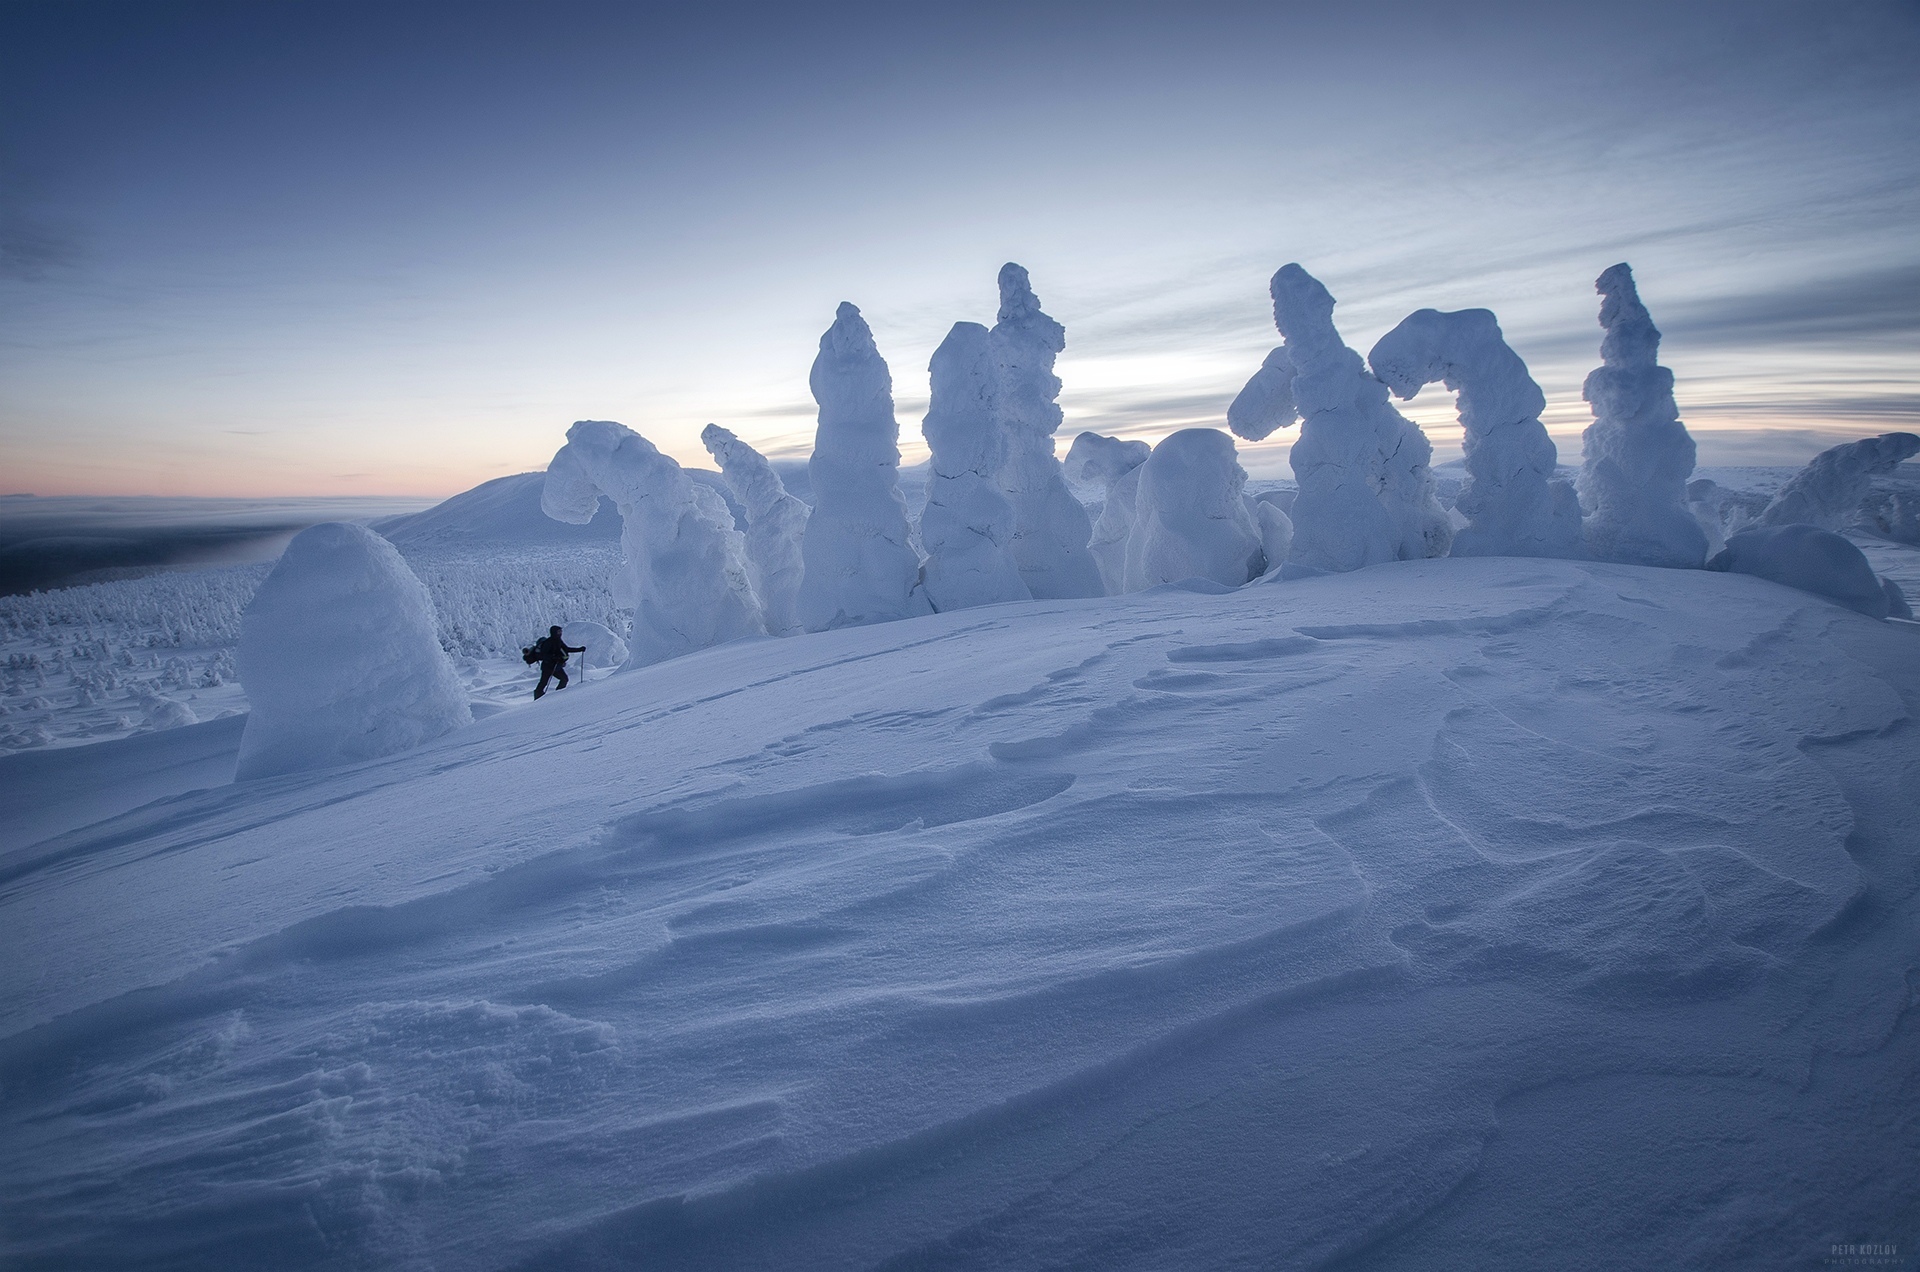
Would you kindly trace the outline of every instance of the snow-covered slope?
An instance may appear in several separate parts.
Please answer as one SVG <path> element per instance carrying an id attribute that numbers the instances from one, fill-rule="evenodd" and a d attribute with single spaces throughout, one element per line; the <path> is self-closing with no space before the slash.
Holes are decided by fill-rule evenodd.
<path id="1" fill-rule="evenodd" d="M 746 640 L 582 687 L 381 762 L 187 793 L 0 857 L 0 1257 L 11 1267 L 1208 1268 L 1809 1267 L 1836 1241 L 1894 1239 L 1914 1229 L 1920 958 L 1920 635 L 1745 575 L 1489 558 L 1406 562 L 1283 585 L 990 607 L 786 640 Z"/>
<path id="2" fill-rule="evenodd" d="M 603 500 L 596 515 L 588 524 L 574 525 L 548 518 L 540 508 L 545 472 L 533 472 L 492 479 L 421 512 L 374 522 L 372 527 L 402 548 L 419 545 L 540 544 L 619 541 L 622 521 L 610 503 Z"/>

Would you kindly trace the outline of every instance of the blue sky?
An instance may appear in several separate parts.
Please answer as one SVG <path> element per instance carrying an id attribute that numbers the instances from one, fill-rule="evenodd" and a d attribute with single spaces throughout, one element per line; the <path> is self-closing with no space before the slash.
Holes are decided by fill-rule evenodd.
<path id="1" fill-rule="evenodd" d="M 1830 442 L 1920 424 L 1920 4 L 690 5 L 0 3 L 0 485 L 43 493 L 439 495 L 546 462 L 574 418 L 621 419 L 685 461 L 705 462 L 697 430 L 716 420 L 773 453 L 804 454 L 812 432 L 805 371 L 839 300 L 860 304 L 892 366 L 907 457 L 920 456 L 928 356 L 954 320 L 992 321 L 996 269 L 1017 259 L 1067 333 L 1062 443 L 1081 428 L 1144 437 L 1213 422 L 1275 340 L 1264 288 L 1274 268 L 1295 259 L 1330 285 L 1347 342 L 1362 350 L 1412 308 L 1492 307 L 1546 390 L 1563 460 L 1577 460 L 1581 378 L 1597 359 L 1595 275 L 1619 259 L 1634 264 L 1705 463 L 1797 462 Z M 1451 401 L 1436 385 L 1407 407 L 1452 454 Z M 1242 452 L 1250 470 L 1282 475 L 1288 434 Z"/>

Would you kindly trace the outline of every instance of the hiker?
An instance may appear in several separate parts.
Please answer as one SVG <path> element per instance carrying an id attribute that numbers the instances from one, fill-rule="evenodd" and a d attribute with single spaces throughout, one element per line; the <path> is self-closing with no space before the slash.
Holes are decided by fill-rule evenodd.
<path id="1" fill-rule="evenodd" d="M 550 627 L 549 635 L 537 641 L 531 648 L 531 652 L 537 656 L 541 669 L 541 675 L 533 696 L 536 700 L 545 694 L 550 679 L 557 679 L 556 689 L 565 689 L 570 681 L 564 666 L 570 653 L 585 653 L 585 647 L 574 647 L 566 645 L 562 637 L 562 628 L 557 625 Z"/>

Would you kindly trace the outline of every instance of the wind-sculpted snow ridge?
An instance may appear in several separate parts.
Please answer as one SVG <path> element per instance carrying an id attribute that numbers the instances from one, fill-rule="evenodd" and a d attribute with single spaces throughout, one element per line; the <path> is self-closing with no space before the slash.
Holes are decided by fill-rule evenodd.
<path id="1" fill-rule="evenodd" d="M 1920 960 L 1912 730 L 1920 683 L 1912 633 L 1749 576 L 1538 558 L 1415 561 L 1215 595 L 1172 589 L 1069 604 L 1010 606 L 708 649 L 462 729 L 381 763 L 182 793 L 0 856 L 0 1260 L 13 1267 L 405 1268 L 1302 1267 L 1337 1262 L 1405 1269 L 1799 1265 L 1908 1211 L 1920 1042 L 1908 970 Z"/>
<path id="2" fill-rule="evenodd" d="M 1629 265 L 1620 263 L 1603 272 L 1594 285 L 1603 298 L 1599 321 L 1605 332 L 1601 347 L 1603 365 L 1590 373 L 1582 390 L 1595 418 L 1583 435 L 1583 465 L 1578 481 L 1588 550 L 1597 559 L 1673 568 L 1700 568 L 1706 556 L 1707 536 L 1687 507 L 1686 486 L 1695 464 L 1696 446 L 1680 420 L 1673 394 L 1674 374 L 1656 362 L 1661 336 L 1639 298 Z"/>
<path id="3" fill-rule="evenodd" d="M 923 577 L 929 600 L 938 612 L 1032 598 L 1011 551 L 1016 524 L 1013 507 L 999 487 L 999 474 L 1008 458 L 1007 440 L 995 410 L 997 376 L 988 328 L 963 321 L 956 323 L 929 362 L 931 401 L 921 429 L 931 451 L 927 503 L 920 522 L 920 538 L 927 555 Z"/>
<path id="4" fill-rule="evenodd" d="M 628 667 L 643 666 L 745 636 L 766 634 L 761 608 L 750 579 L 744 541 L 718 492 L 690 480 L 679 464 L 633 430 L 611 421 L 577 421 L 568 431 L 568 440 L 549 465 L 542 496 L 542 509 L 552 518 L 581 525 L 591 520 L 602 494 L 611 500 L 622 515 L 624 564 L 615 598 L 633 609 Z"/>
<path id="5" fill-rule="evenodd" d="M 1292 391 L 1296 369 L 1288 349 L 1283 345 L 1271 350 L 1258 370 L 1229 405 L 1227 412 L 1228 426 L 1235 435 L 1250 441 L 1261 441 L 1276 431 L 1292 426 L 1300 418 Z"/>
<path id="6" fill-rule="evenodd" d="M 724 479 L 745 508 L 748 522 L 744 544 L 756 594 L 760 599 L 767 631 L 776 636 L 792 635 L 801 630 L 796 611 L 797 595 L 804 570 L 801 547 L 810 510 L 807 505 L 787 492 L 781 479 L 766 458 L 727 429 L 709 423 L 701 434 L 702 442 L 721 468 Z"/>
<path id="7" fill-rule="evenodd" d="M 1087 548 L 1091 533 L 1091 519 L 1064 481 L 1053 440 L 1063 418 L 1056 400 L 1062 385 L 1053 372 L 1055 358 L 1065 347 L 1064 327 L 1041 310 L 1024 267 L 1008 262 L 999 273 L 1000 308 L 989 341 L 996 374 L 994 409 L 1009 452 L 999 480 L 1015 511 L 1012 553 L 1032 597 L 1041 600 L 1103 595 L 1099 571 Z"/>
<path id="8" fill-rule="evenodd" d="M 1127 545 L 1125 585 L 1128 592 L 1196 577 L 1237 588 L 1265 570 L 1261 536 L 1242 497 L 1246 479 L 1230 435 L 1213 428 L 1180 429 L 1162 440 L 1140 467 L 1132 528 Z"/>
<path id="9" fill-rule="evenodd" d="M 1859 515 L 1863 503 L 1872 489 L 1874 477 L 1889 474 L 1920 451 L 1920 436 L 1898 431 L 1836 446 L 1819 453 L 1780 489 L 1756 519 L 1761 526 L 1808 525 L 1831 531 L 1843 530 Z"/>
<path id="10" fill-rule="evenodd" d="M 1127 545 L 1132 530 L 1140 467 L 1153 449 L 1144 441 L 1110 438 L 1088 431 L 1076 435 L 1063 466 L 1068 476 L 1077 483 L 1100 486 L 1104 493 L 1100 514 L 1093 524 L 1088 548 L 1099 570 L 1106 594 L 1115 595 L 1125 592 Z"/>
<path id="11" fill-rule="evenodd" d="M 898 486 L 898 426 L 894 415 L 891 375 L 858 308 L 842 302 L 812 366 L 809 385 L 819 408 L 818 432 L 809 467 L 814 503 L 802 545 L 804 571 L 795 610 L 807 632 L 882 622 L 929 613 L 932 609 L 919 580 L 920 562 L 910 540 L 906 508 Z"/>
<path id="12" fill-rule="evenodd" d="M 1522 360 L 1506 342 L 1493 313 L 1483 308 L 1451 312 L 1424 309 L 1414 312 L 1374 345 L 1368 358 L 1372 370 L 1399 398 L 1410 399 L 1424 386 L 1438 381 L 1457 393 L 1467 478 L 1454 505 L 1469 523 L 1452 537 L 1451 556 L 1584 557 L 1578 498 L 1570 484 L 1553 480 L 1558 451 L 1539 419 L 1546 399 Z"/>
<path id="13" fill-rule="evenodd" d="M 1369 374 L 1359 354 L 1345 345 L 1331 320 L 1335 302 L 1325 287 L 1295 263 L 1276 272 L 1271 284 L 1275 321 L 1295 370 L 1290 389 L 1302 420 L 1301 433 L 1289 456 L 1300 493 L 1290 513 L 1293 531 L 1287 573 L 1296 575 L 1351 570 L 1388 561 L 1446 555 L 1452 525 L 1436 498 L 1430 466 L 1432 447 L 1420 430 L 1390 405 L 1388 387 Z"/>
<path id="14" fill-rule="evenodd" d="M 295 535 L 244 613 L 236 663 L 251 706 L 239 749 L 236 777 L 244 780 L 377 758 L 412 748 L 472 721 L 468 702 L 437 639 L 432 601 L 392 544 L 362 525 L 324 522 Z"/>

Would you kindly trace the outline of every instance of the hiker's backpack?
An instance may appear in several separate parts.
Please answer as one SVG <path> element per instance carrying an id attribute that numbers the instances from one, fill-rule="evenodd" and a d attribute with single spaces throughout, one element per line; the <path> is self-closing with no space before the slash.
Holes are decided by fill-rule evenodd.
<path id="1" fill-rule="evenodd" d="M 524 663 L 531 665 L 539 661 L 540 654 L 538 644 L 523 647 L 523 659 Z"/>

